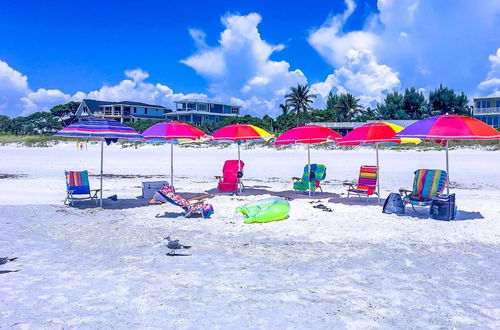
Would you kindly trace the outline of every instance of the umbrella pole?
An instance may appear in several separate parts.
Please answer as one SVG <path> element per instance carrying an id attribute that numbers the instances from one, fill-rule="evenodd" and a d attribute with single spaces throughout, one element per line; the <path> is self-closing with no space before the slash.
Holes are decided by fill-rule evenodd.
<path id="1" fill-rule="evenodd" d="M 311 196 L 311 183 L 310 178 L 311 180 L 310 175 L 311 170 L 310 163 L 310 143 L 307 144 L 308 154 L 308 169 L 309 173 L 308 174 L 309 190 L 309 196 Z"/>
<path id="2" fill-rule="evenodd" d="M 240 165 L 240 146 L 241 142 L 239 141 L 237 142 L 238 148 L 238 175 L 241 170 Z M 240 194 L 242 191 L 240 183 L 240 179 L 238 176 L 238 186 L 240 187 L 238 187 Z"/>
<path id="3" fill-rule="evenodd" d="M 102 139 L 101 142 L 101 158 L 100 177 L 100 206 L 102 209 L 103 199 L 103 151 L 104 145 L 103 147 L 104 141 L 104 139 Z"/>
<path id="4" fill-rule="evenodd" d="M 171 143 L 171 180 L 170 184 L 171 188 L 175 191 L 175 189 L 173 183 L 173 143 Z"/>
<path id="5" fill-rule="evenodd" d="M 380 203 L 380 177 L 379 160 L 379 146 L 377 142 L 376 147 L 376 155 L 377 173 L 377 189 L 378 203 Z"/>
<path id="6" fill-rule="evenodd" d="M 450 182 L 449 175 L 449 155 L 448 140 L 446 140 L 445 148 L 446 150 L 446 167 L 447 177 L 446 176 L 447 183 L 446 181 L 447 194 L 449 194 L 449 186 Z"/>

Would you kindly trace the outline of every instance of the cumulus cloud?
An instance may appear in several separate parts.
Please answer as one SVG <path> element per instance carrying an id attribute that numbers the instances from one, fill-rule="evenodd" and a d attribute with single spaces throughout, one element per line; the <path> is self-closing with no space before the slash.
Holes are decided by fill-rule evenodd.
<path id="1" fill-rule="evenodd" d="M 207 94 L 191 94 L 175 93 L 172 89 L 165 85 L 158 83 L 155 84 L 144 81 L 149 77 L 148 73 L 140 69 L 128 70 L 124 73 L 127 78 L 115 85 L 104 85 L 100 89 L 88 92 L 79 91 L 71 95 L 67 94 L 55 89 L 47 89 L 41 88 L 36 91 L 32 91 L 29 87 L 27 77 L 19 72 L 11 68 L 6 62 L 0 61 L 0 114 L 11 116 L 28 115 L 37 111 L 47 111 L 55 105 L 72 101 L 79 101 L 85 98 L 112 101 L 120 101 L 129 100 L 162 105 L 173 107 L 173 101 L 186 98 L 208 99 Z"/>
<path id="2" fill-rule="evenodd" d="M 312 92 L 317 94 L 322 97 L 316 106 L 321 106 L 329 92 L 332 90 L 337 93 L 351 92 L 357 97 L 359 97 L 362 104 L 369 105 L 373 105 L 373 102 L 381 102 L 387 92 L 393 89 L 400 87 L 400 81 L 396 72 L 386 65 L 378 64 L 373 54 L 367 51 L 350 49 L 347 53 L 344 65 L 334 71 L 334 73 L 329 75 L 324 82 L 311 85 Z"/>
<path id="3" fill-rule="evenodd" d="M 291 70 L 289 62 L 269 60 L 271 55 L 283 49 L 283 45 L 272 45 L 263 40 L 257 27 L 261 22 L 261 16 L 255 12 L 247 15 L 227 15 L 221 20 L 226 29 L 221 33 L 218 46 L 212 47 L 205 44 L 205 34 L 200 30 L 189 31 L 199 49 L 196 53 L 181 62 L 191 67 L 199 74 L 208 80 L 210 84 L 209 91 L 215 95 L 218 99 L 235 103 L 242 106 L 244 112 L 256 115 L 278 115 L 278 104 L 283 101 L 283 96 L 292 85 L 308 83 L 305 75 L 299 70 Z"/>
<path id="4" fill-rule="evenodd" d="M 478 86 L 478 90 L 484 93 L 488 96 L 500 96 L 500 48 L 498 48 L 495 54 L 489 56 L 490 66 L 490 70 L 487 74 L 485 80 L 481 82 Z"/>
<path id="5" fill-rule="evenodd" d="M 372 56 L 377 63 L 391 69 L 393 74 L 397 73 L 403 87 L 414 86 L 418 88 L 432 89 L 442 83 L 460 91 L 472 93 L 490 68 L 485 58 L 494 51 L 500 42 L 500 34 L 495 33 L 500 23 L 500 1 L 483 1 L 480 6 L 468 0 L 446 1 L 414 0 L 379 0 L 377 4 L 379 13 L 370 16 L 360 31 L 343 32 L 346 23 L 356 8 L 354 0 L 345 0 L 346 8 L 344 12 L 327 18 L 323 26 L 311 32 L 308 39 L 309 43 L 326 61 L 338 70 L 349 64 L 350 58 L 348 54 L 350 50 L 358 51 Z M 334 81 L 333 77 L 328 77 L 323 84 L 324 89 Z M 363 93 L 361 97 L 369 95 Z"/>

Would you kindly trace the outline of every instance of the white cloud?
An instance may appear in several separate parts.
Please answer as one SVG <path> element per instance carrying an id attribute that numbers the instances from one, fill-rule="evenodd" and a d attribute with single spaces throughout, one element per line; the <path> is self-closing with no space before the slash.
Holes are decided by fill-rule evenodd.
<path id="1" fill-rule="evenodd" d="M 490 70 L 487 74 L 485 80 L 481 82 L 478 86 L 478 90 L 484 93 L 488 96 L 500 96 L 500 48 L 498 48 L 495 54 L 489 56 L 490 66 Z"/>
<path id="2" fill-rule="evenodd" d="M 263 40 L 258 29 L 261 19 L 260 14 L 253 13 L 246 15 L 228 15 L 222 18 L 222 23 L 225 27 L 224 31 L 221 33 L 218 46 L 214 47 L 207 46 L 205 42 L 205 34 L 199 30 L 189 31 L 199 49 L 196 53 L 181 62 L 191 67 L 210 82 L 209 90 L 219 99 L 230 102 L 236 102 L 243 107 L 243 112 L 261 116 L 265 114 L 275 115 L 279 113 L 278 104 L 283 101 L 283 96 L 290 87 L 299 83 L 304 84 L 308 81 L 300 70 L 291 70 L 289 62 L 269 60 L 272 54 L 283 49 L 283 45 L 272 45 Z"/>
<path id="3" fill-rule="evenodd" d="M 500 42 L 500 34 L 496 33 L 500 22 L 500 1 L 484 1 L 479 7 L 476 3 L 467 0 L 445 1 L 417 0 L 379 0 L 377 4 L 379 13 L 370 16 L 360 31 L 343 32 L 346 23 L 356 8 L 352 0 L 345 0 L 347 8 L 343 13 L 328 18 L 323 26 L 311 32 L 308 39 L 309 43 L 329 64 L 338 69 L 346 64 L 346 56 L 350 49 L 372 54 L 376 62 L 391 68 L 394 73 L 398 72 L 402 87 L 414 86 L 418 88 L 433 89 L 442 83 L 456 90 L 472 93 L 490 68 L 485 60 L 486 56 L 496 50 Z M 332 81 L 327 79 L 324 85 Z M 495 83 L 494 78 L 489 84 Z"/>
<path id="4" fill-rule="evenodd" d="M 186 98 L 208 99 L 207 94 L 192 94 L 174 93 L 172 89 L 159 83 L 154 84 L 144 81 L 149 77 L 148 73 L 140 69 L 129 70 L 125 71 L 125 76 L 130 79 L 125 79 L 115 85 L 110 86 L 106 85 L 97 90 L 87 92 L 79 91 L 72 95 L 67 94 L 55 89 L 47 89 L 41 88 L 36 91 L 32 91 L 29 87 L 27 77 L 19 72 L 11 68 L 6 62 L 0 61 L 0 115 L 16 116 L 21 115 L 27 115 L 37 111 L 47 111 L 55 105 L 72 101 L 79 101 L 84 98 L 113 101 L 121 101 L 128 100 L 163 105 L 172 107 L 175 100 Z"/>
<path id="5" fill-rule="evenodd" d="M 365 105 L 373 105 L 373 102 L 381 102 L 387 91 L 400 87 L 400 82 L 397 72 L 394 72 L 389 66 L 378 64 L 373 54 L 367 51 L 354 50 L 352 49 L 347 53 L 344 65 L 334 71 L 334 73 L 329 75 L 324 82 L 311 85 L 312 92 L 321 96 L 315 106 L 320 107 L 324 105 L 325 98 L 331 90 L 337 93 L 350 92 L 360 99 L 360 102 Z"/>

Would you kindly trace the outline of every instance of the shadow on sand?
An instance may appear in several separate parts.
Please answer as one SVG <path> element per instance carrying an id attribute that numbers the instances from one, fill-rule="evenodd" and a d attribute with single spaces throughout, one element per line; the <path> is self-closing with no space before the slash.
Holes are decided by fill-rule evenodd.
<path id="1" fill-rule="evenodd" d="M 281 197 L 288 200 L 299 199 L 315 199 L 336 198 L 340 196 L 335 193 L 317 191 L 314 195 L 310 196 L 306 193 L 292 190 L 278 191 L 274 191 L 262 188 L 247 187 L 241 192 L 239 192 L 235 195 L 240 197 L 247 196 L 254 196 L 269 195 L 277 197 Z M 207 191 L 210 194 L 216 196 L 222 196 L 224 195 L 229 196 L 235 194 L 229 193 L 221 192 L 214 188 Z"/>
<path id="2" fill-rule="evenodd" d="M 371 206 L 381 206 L 385 203 L 385 199 L 381 199 L 379 204 L 377 197 L 371 197 L 367 199 L 366 198 L 352 197 L 346 198 L 348 197 L 338 197 L 336 198 L 332 198 L 328 200 L 328 202 L 333 203 L 337 203 L 345 205 Z"/>

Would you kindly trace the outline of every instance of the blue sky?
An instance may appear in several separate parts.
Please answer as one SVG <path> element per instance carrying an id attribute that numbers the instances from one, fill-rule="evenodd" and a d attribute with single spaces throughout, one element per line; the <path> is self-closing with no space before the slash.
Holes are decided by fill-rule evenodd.
<path id="1" fill-rule="evenodd" d="M 500 91 L 500 35 L 497 30 L 500 25 L 500 6 L 498 1 L 432 1 L 428 0 L 330 1 L 299 2 L 281 1 L 149 1 L 128 3 L 119 1 L 5 1 L 0 4 L 0 113 L 12 116 L 48 109 L 55 104 L 84 97 L 118 100 L 128 99 L 169 105 L 173 100 L 185 97 L 212 98 L 242 105 L 246 112 L 258 115 L 278 113 L 278 105 L 289 87 L 298 83 L 308 83 L 319 96 L 317 106 L 321 107 L 328 90 L 353 92 L 366 105 L 377 103 L 390 90 L 414 86 L 427 92 L 441 83 L 471 95 L 494 95 Z"/>

